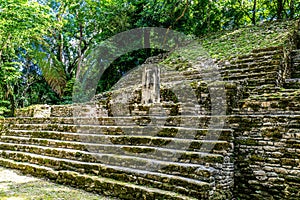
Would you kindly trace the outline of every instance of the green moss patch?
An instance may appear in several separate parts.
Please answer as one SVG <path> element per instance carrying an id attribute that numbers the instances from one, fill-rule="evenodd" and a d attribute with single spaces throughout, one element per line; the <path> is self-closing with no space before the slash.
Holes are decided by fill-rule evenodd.
<path id="1" fill-rule="evenodd" d="M 272 47 L 279 46 L 283 46 L 290 36 L 296 25 L 296 21 L 284 21 L 286 22 L 265 23 L 257 26 L 253 26 L 242 28 L 232 31 L 225 31 L 213 34 L 200 40 L 203 46 L 207 51 L 212 58 L 224 59 L 239 55 L 247 54 L 256 49 L 266 49 Z"/>
<path id="2" fill-rule="evenodd" d="M 290 21 L 265 23 L 255 26 L 246 27 L 235 30 L 217 32 L 213 34 L 207 35 L 186 47 L 178 50 L 174 52 L 165 60 L 161 63 L 179 71 L 185 70 L 191 66 L 191 61 L 193 61 L 200 57 L 208 57 L 220 60 L 227 60 L 234 57 L 238 57 L 242 59 L 244 55 L 252 53 L 255 54 L 260 53 L 260 49 L 271 51 L 282 50 L 283 45 L 287 44 L 294 32 L 297 23 L 293 20 Z"/>

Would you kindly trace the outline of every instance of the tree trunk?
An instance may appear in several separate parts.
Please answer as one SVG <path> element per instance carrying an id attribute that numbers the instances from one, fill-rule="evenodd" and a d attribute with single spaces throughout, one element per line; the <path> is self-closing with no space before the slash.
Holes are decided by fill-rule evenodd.
<path id="1" fill-rule="evenodd" d="M 277 0 L 277 19 L 280 19 L 278 20 L 282 19 L 283 7 L 283 0 Z"/>
<path id="2" fill-rule="evenodd" d="M 80 30 L 80 37 L 78 49 L 78 63 L 76 73 L 76 79 L 78 79 L 80 74 L 81 69 L 82 53 L 81 44 L 82 46 L 83 32 L 83 28 L 82 24 L 79 25 L 80 27 L 79 26 Z"/>
<path id="3" fill-rule="evenodd" d="M 290 17 L 288 18 L 293 19 L 294 19 L 294 15 L 295 11 L 294 6 L 294 0 L 291 0 L 290 3 L 289 8 L 290 6 Z"/>
<path id="4" fill-rule="evenodd" d="M 10 112 L 10 116 L 14 116 L 15 112 L 15 98 L 13 92 L 13 88 L 9 88 L 12 87 L 8 84 L 6 85 L 7 95 L 7 99 L 9 100 L 11 107 Z"/>
<path id="5" fill-rule="evenodd" d="M 59 34 L 59 39 L 58 39 L 60 43 L 59 42 L 58 53 L 58 60 L 63 63 L 63 42 L 64 38 L 63 40 L 63 34 L 61 34 L 63 33 Z"/>
<path id="6" fill-rule="evenodd" d="M 252 24 L 255 25 L 256 25 L 256 10 L 257 0 L 254 0 L 253 4 L 252 15 Z"/>
<path id="7" fill-rule="evenodd" d="M 11 114 L 9 115 L 14 116 L 15 114 L 15 102 L 14 95 L 12 94 L 10 94 L 9 97 L 11 105 Z"/>

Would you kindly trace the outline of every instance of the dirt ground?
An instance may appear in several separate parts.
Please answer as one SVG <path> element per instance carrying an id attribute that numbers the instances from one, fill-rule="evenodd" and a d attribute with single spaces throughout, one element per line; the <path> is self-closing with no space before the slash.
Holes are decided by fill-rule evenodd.
<path id="1" fill-rule="evenodd" d="M 17 171 L 0 167 L 0 200 L 61 200 L 111 200 L 114 198 L 109 198 L 85 192 L 85 191 L 72 188 L 56 184 L 40 179 L 35 178 L 30 176 L 25 176 L 21 174 Z"/>

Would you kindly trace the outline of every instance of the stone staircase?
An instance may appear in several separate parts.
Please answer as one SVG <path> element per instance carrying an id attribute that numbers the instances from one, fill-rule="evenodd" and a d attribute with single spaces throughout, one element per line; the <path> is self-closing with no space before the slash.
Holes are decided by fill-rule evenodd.
<path id="1" fill-rule="evenodd" d="M 272 114 L 287 114 L 300 115 L 300 98 L 299 94 L 300 84 L 300 50 L 296 49 L 291 52 L 291 59 L 290 63 L 291 69 L 290 77 L 283 80 L 282 87 L 274 87 L 267 85 L 269 87 L 269 91 L 262 90 L 264 92 L 254 93 L 252 92 L 250 97 L 240 101 L 240 105 L 239 108 L 235 109 L 235 112 L 241 114 L 261 114 L 265 115 Z"/>
<path id="2" fill-rule="evenodd" d="M 236 155 L 235 164 L 235 179 L 240 183 L 235 185 L 235 191 L 239 196 L 240 199 L 299 199 L 299 176 L 300 164 L 299 160 L 300 154 L 299 148 L 300 140 L 300 61 L 300 50 L 296 49 L 291 52 L 289 65 L 291 69 L 290 76 L 275 85 L 275 87 L 270 85 L 271 90 L 260 92 L 250 92 L 248 97 L 240 101 L 238 107 L 233 110 L 234 115 L 231 119 L 231 124 L 235 124 L 234 133 L 235 137 L 234 142 L 234 151 Z"/>
<path id="3" fill-rule="evenodd" d="M 51 117 L 46 119 L 38 118 L 18 117 L 5 119 L 5 123 L 9 124 L 1 136 L 1 165 L 16 168 L 32 174 L 48 178 L 63 183 L 81 187 L 91 191 L 98 192 L 110 188 L 114 188 L 102 193 L 126 199 L 146 197 L 150 199 L 158 198 L 167 199 L 179 199 L 198 198 L 205 199 L 211 197 L 216 188 L 229 183 L 224 183 L 232 170 L 229 160 L 223 159 L 232 153 L 232 129 L 215 130 L 204 126 L 195 128 L 174 126 L 167 126 L 159 127 L 132 125 L 137 118 L 130 117 L 123 119 L 122 126 L 115 125 L 113 121 L 118 119 L 109 117 L 96 119 L 102 124 L 92 125 L 89 118 L 82 118 L 80 126 L 75 124 L 73 118 L 63 118 Z M 219 132 L 221 140 L 209 140 L 203 139 L 209 135 L 212 137 Z M 166 118 L 170 124 L 175 123 L 181 118 Z M 193 121 L 199 124 L 205 117 L 194 117 Z M 69 176 L 74 177 L 72 181 L 68 179 Z M 195 137 L 185 138 L 190 135 Z M 208 148 L 207 152 L 202 150 Z"/>
<path id="4" fill-rule="evenodd" d="M 63 106 L 53 106 L 25 109 L 17 111 L 18 117 L 1 119 L 2 127 L 0 141 L 0 165 L 18 169 L 26 173 L 46 178 L 60 183 L 82 188 L 89 191 L 125 199 L 226 199 L 232 197 L 233 173 L 233 131 L 228 125 L 225 113 L 218 115 L 208 115 L 211 102 L 208 96 L 209 91 L 206 84 L 191 84 L 191 80 L 198 82 L 197 78 L 188 78 L 184 81 L 181 80 L 182 89 L 193 86 L 198 91 L 194 101 L 192 96 L 178 102 L 174 97 L 176 82 L 168 79 L 171 72 L 162 76 L 162 102 L 151 104 L 141 104 L 141 89 L 137 86 L 133 91 L 128 82 L 119 82 L 122 86 L 109 93 L 95 97 L 93 101 L 86 104 L 78 104 Z M 110 100 L 119 98 L 125 92 L 134 94 L 126 104 Z M 225 87 L 229 99 L 233 96 L 234 87 Z M 39 115 L 43 113 L 47 113 L 43 118 Z"/>

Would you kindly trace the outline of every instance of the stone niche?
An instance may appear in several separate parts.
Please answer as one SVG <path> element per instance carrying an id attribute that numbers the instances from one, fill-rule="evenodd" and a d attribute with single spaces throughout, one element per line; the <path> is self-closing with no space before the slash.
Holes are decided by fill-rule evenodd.
<path id="1" fill-rule="evenodd" d="M 158 65 L 150 64 L 149 65 L 145 65 L 144 68 L 142 79 L 142 104 L 160 103 L 160 69 Z"/>

